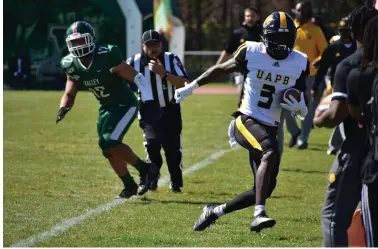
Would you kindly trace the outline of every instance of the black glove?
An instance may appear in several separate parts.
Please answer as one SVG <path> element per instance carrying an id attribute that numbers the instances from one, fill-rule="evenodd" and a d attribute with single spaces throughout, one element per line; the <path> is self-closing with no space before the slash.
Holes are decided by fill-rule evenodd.
<path id="1" fill-rule="evenodd" d="M 58 112 L 56 122 L 57 125 L 62 119 L 63 121 L 63 119 L 68 111 L 71 109 L 69 108 L 61 107 Z"/>
<path id="2" fill-rule="evenodd" d="M 154 123 L 162 117 L 162 111 L 160 105 L 156 102 L 152 100 L 151 100 L 144 102 L 140 102 L 140 112 L 142 119 L 146 120 L 145 121 Z"/>

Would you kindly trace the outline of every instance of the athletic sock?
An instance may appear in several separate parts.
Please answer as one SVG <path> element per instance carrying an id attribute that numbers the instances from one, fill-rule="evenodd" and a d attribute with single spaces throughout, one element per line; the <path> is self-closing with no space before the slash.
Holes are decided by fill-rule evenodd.
<path id="1" fill-rule="evenodd" d="M 124 185 L 125 189 L 127 189 L 135 185 L 136 185 L 136 184 L 133 178 L 128 171 L 125 175 L 121 176 L 120 177 L 120 178 L 122 181 Z"/>
<path id="2" fill-rule="evenodd" d="M 137 160 L 135 164 L 131 166 L 133 166 L 136 170 L 137 169 L 139 173 L 140 173 L 146 169 L 147 165 L 148 164 L 139 158 L 137 158 Z"/>
<path id="3" fill-rule="evenodd" d="M 256 205 L 255 207 L 254 216 L 256 216 L 260 214 L 261 212 L 265 211 L 265 205 Z"/>
<path id="4" fill-rule="evenodd" d="M 224 208 L 226 205 L 227 204 L 223 204 L 221 205 L 220 205 L 214 208 L 214 213 L 219 217 L 220 217 L 225 214 L 224 209 Z"/>
<path id="5" fill-rule="evenodd" d="M 225 208 L 224 206 L 224 211 L 226 214 L 252 206 L 255 204 L 256 195 L 254 189 L 247 191 L 239 195 L 232 200 L 226 203 Z"/>

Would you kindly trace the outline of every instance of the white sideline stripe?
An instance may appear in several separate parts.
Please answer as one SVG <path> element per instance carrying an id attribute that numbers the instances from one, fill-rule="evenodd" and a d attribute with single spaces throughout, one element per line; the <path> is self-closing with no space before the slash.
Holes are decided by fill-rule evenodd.
<path id="1" fill-rule="evenodd" d="M 72 227 L 84 221 L 90 217 L 94 215 L 98 215 L 104 212 L 112 209 L 128 201 L 124 199 L 116 199 L 110 202 L 109 202 L 90 210 L 79 216 L 74 217 L 60 223 L 56 225 L 48 231 L 42 233 L 38 235 L 32 236 L 28 238 L 17 243 L 11 245 L 10 247 L 28 247 L 32 246 L 37 243 L 41 242 L 45 240 L 63 233 Z M 208 157 L 189 168 L 183 171 L 183 175 L 187 175 L 207 166 L 231 150 L 231 149 L 227 150 L 221 150 L 216 152 L 212 154 Z M 159 180 L 159 187 L 163 187 L 170 182 L 170 176 L 166 176 Z"/>

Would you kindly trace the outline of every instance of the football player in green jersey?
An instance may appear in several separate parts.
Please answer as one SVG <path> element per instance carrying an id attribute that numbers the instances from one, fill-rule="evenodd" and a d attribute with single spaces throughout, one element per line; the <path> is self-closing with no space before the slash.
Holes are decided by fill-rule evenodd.
<path id="1" fill-rule="evenodd" d="M 99 146 L 113 168 L 124 184 L 124 188 L 119 197 L 128 198 L 136 194 L 143 195 L 148 191 L 149 182 L 157 177 L 157 168 L 155 164 L 142 161 L 127 144 L 122 143 L 123 138 L 138 113 L 138 103 L 136 98 L 125 81 L 134 82 L 140 90 L 142 100 L 148 108 L 139 112 L 151 111 L 145 115 L 154 120 L 160 117 L 160 107 L 153 100 L 152 93 L 144 76 L 136 71 L 124 61 L 118 47 L 111 45 L 102 46 L 95 43 L 95 33 L 93 28 L 89 23 L 82 21 L 77 21 L 68 28 L 66 42 L 70 53 L 61 60 L 61 65 L 67 76 L 66 87 L 61 101 L 56 123 L 60 122 L 72 107 L 80 84 L 92 92 L 100 103 L 99 114 L 97 124 L 97 129 L 99 140 Z M 127 164 L 131 164 L 139 171 L 140 179 L 139 188 L 127 168 Z"/>

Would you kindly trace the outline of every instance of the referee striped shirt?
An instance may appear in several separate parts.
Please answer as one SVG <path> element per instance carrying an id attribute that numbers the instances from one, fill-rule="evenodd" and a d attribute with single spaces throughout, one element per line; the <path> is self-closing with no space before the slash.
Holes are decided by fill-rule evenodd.
<path id="1" fill-rule="evenodd" d="M 148 64 L 151 59 L 147 55 L 143 53 L 139 53 L 130 57 L 126 62 L 133 67 L 137 71 L 143 74 L 149 83 L 152 90 L 154 100 L 159 102 L 160 106 L 165 107 L 171 103 L 175 103 L 174 98 L 175 86 L 168 81 L 160 77 L 160 76 L 149 70 Z M 158 58 L 163 65 L 166 71 L 177 76 L 188 78 L 185 69 L 182 64 L 180 60 L 177 56 L 172 53 L 168 52 L 162 52 Z"/>

